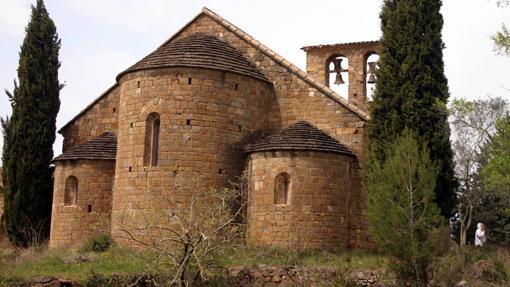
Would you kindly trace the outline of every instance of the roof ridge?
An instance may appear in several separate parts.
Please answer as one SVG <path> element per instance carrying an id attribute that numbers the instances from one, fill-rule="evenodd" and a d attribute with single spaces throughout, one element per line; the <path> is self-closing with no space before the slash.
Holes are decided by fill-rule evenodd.
<path id="1" fill-rule="evenodd" d="M 358 107 L 344 99 L 331 89 L 318 81 L 295 65 L 288 61 L 284 58 L 255 39 L 247 33 L 242 30 L 208 8 L 204 6 L 201 11 L 153 51 L 149 53 L 150 54 L 170 42 L 202 15 L 207 15 L 238 36 L 262 51 L 270 58 L 287 68 L 296 75 L 316 88 L 338 103 L 342 105 L 363 119 L 368 121 L 370 118 L 369 114 L 362 110 Z M 58 133 L 62 133 L 63 129 L 67 127 L 79 117 L 83 114 L 118 85 L 117 82 L 109 88 L 92 102 L 92 103 L 88 105 L 69 121 L 59 129 Z"/>
<path id="2" fill-rule="evenodd" d="M 115 83 L 107 89 L 96 98 L 89 104 L 76 115 L 58 130 L 57 132 L 61 134 L 62 133 L 64 128 L 65 128 L 75 121 L 78 118 L 82 115 L 98 102 L 104 97 L 107 95 L 118 86 L 118 83 Z"/>
<path id="3" fill-rule="evenodd" d="M 255 39 L 247 33 L 211 10 L 204 6 L 202 9 L 202 13 L 206 14 L 215 20 L 220 24 L 238 36 L 262 51 L 268 56 L 288 69 L 299 77 L 324 93 L 331 98 L 347 108 L 359 116 L 363 119 L 368 121 L 370 118 L 369 114 L 362 110 L 358 107 L 344 99 L 331 89 L 325 85 L 321 83 L 311 76 L 260 42 Z M 181 30 L 167 41 L 170 41 L 182 31 Z"/>
<path id="4" fill-rule="evenodd" d="M 343 43 L 327 44 L 323 44 L 306 46 L 302 47 L 301 50 L 308 51 L 308 50 L 326 48 L 342 47 L 349 46 L 356 46 L 377 45 L 379 44 L 379 40 L 371 40 L 373 41 L 368 41 L 348 42 Z"/>

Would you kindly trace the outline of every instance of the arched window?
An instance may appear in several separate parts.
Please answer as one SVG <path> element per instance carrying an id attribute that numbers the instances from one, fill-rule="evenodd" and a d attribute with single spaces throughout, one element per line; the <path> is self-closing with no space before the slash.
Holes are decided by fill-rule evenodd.
<path id="1" fill-rule="evenodd" d="M 365 67 L 366 73 L 366 100 L 368 101 L 372 101 L 375 90 L 376 77 L 377 65 L 380 56 L 375 53 L 369 53 L 366 58 L 366 69 Z"/>
<path id="2" fill-rule="evenodd" d="M 145 166 L 157 166 L 158 164 L 159 147 L 160 129 L 160 119 L 159 114 L 155 113 L 151 113 L 147 118 L 146 124 L 145 145 L 145 153 L 144 160 Z"/>
<path id="3" fill-rule="evenodd" d="M 333 90 L 343 97 L 348 99 L 349 85 L 349 60 L 345 56 L 339 55 L 335 55 L 330 57 L 326 63 L 326 72 L 327 85 Z"/>
<path id="4" fill-rule="evenodd" d="M 289 192 L 290 179 L 289 175 L 285 173 L 282 173 L 275 177 L 274 196 L 274 203 L 277 204 L 288 204 Z"/>
<path id="5" fill-rule="evenodd" d="M 65 185 L 64 204 L 65 206 L 76 205 L 78 188 L 78 181 L 76 177 L 74 176 L 69 176 L 66 180 Z"/>

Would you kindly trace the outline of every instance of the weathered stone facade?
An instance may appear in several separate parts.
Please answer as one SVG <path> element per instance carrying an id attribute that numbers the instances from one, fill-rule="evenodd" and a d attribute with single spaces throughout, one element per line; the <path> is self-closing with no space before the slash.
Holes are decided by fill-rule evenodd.
<path id="1" fill-rule="evenodd" d="M 372 55 L 377 53 L 379 45 L 378 42 L 373 41 L 371 42 L 349 43 L 345 44 L 325 45 L 306 47 L 302 48 L 307 54 L 307 73 L 318 80 L 329 86 L 329 64 L 332 59 L 339 56 L 347 58 L 349 62 L 347 67 L 349 75 L 348 90 L 348 96 L 349 102 L 353 103 L 364 110 L 367 110 L 367 92 L 366 88 L 367 74 L 367 59 Z"/>
<path id="2" fill-rule="evenodd" d="M 212 70 L 184 68 L 169 68 L 135 73 L 124 76 L 121 80 L 121 108 L 119 120 L 117 160 L 115 176 L 115 189 L 113 203 L 113 234 L 120 239 L 121 233 L 118 229 L 129 225 L 124 222 L 131 222 L 149 209 L 171 208 L 174 202 L 187 203 L 192 189 L 205 190 L 214 186 L 224 186 L 242 172 L 244 165 L 242 145 L 253 133 L 267 129 L 269 105 L 274 95 L 269 83 L 239 75 Z M 147 148 L 144 139 L 146 132 L 146 119 L 150 113 L 160 114 L 161 124 L 160 145 L 158 166 L 148 166 L 144 164 L 144 152 Z"/>
<path id="3" fill-rule="evenodd" d="M 366 234 L 366 225 L 359 222 L 361 215 L 359 194 L 360 186 L 359 178 L 356 174 L 357 166 L 355 158 L 345 155 L 306 151 L 275 151 L 252 153 L 250 157 L 249 171 L 251 175 L 250 185 L 248 238 L 252 243 L 276 246 L 285 246 L 299 248 L 311 247 L 318 248 L 340 249 L 349 247 L 362 248 L 368 248 L 368 238 L 361 238 L 360 234 Z M 274 200 L 275 178 L 282 173 L 286 173 L 290 176 L 289 199 L 288 204 L 275 204 Z"/>
<path id="4" fill-rule="evenodd" d="M 61 133 L 64 139 L 62 151 L 65 152 L 69 147 L 80 144 L 97 137 L 106 132 L 111 132 L 116 134 L 118 127 L 119 103 L 119 89 L 117 85 L 114 85 L 98 98 L 66 125 L 60 129 L 59 133 Z"/>
<path id="5" fill-rule="evenodd" d="M 70 161 L 69 160 L 57 161 L 54 174 L 54 196 L 51 227 L 51 232 L 50 247 L 77 247 L 85 241 L 88 237 L 101 232 L 101 229 L 109 229 L 110 218 L 112 199 L 112 190 L 114 175 L 115 161 L 111 160 L 92 160 L 82 159 Z M 68 204 L 64 201 L 66 189 L 66 182 L 70 177 L 74 177 L 78 179 L 77 194 L 75 202 Z"/>
<path id="6" fill-rule="evenodd" d="M 308 54 L 309 74 L 302 71 L 221 17 L 205 8 L 202 12 L 158 49 L 118 76 L 115 85 L 60 130 L 64 138 L 64 155 L 56 159 L 53 215 L 50 246 L 56 247 L 77 245 L 94 232 L 83 222 L 95 222 L 100 220 L 88 213 L 88 206 L 92 205 L 105 212 L 111 211 L 111 234 L 121 244 L 131 244 L 123 230 L 141 223 L 147 213 L 152 214 L 189 202 L 190 191 L 224 186 L 248 168 L 250 203 L 248 211 L 249 243 L 292 247 L 305 237 L 310 246 L 329 248 L 365 248 L 370 246 L 363 213 L 364 201 L 360 172 L 365 150 L 365 127 L 368 117 L 364 107 L 349 94 L 350 102 L 329 89 L 315 66 L 326 67 L 330 58 L 324 59 L 312 53 L 317 48 L 312 48 Z M 330 138 L 332 151 L 319 148 L 298 147 L 295 151 L 282 150 L 245 153 L 243 147 L 285 129 L 300 120 Z M 290 175 L 288 204 L 277 206 L 274 202 L 274 178 L 279 170 Z M 98 140 L 105 131 L 116 136 L 115 160 L 110 160 L 111 153 L 104 152 Z M 366 64 L 359 56 L 367 53 L 355 44 L 350 53 L 342 52 L 345 56 L 355 55 L 349 66 L 353 72 L 362 71 Z M 66 199 L 66 178 L 72 175 L 78 180 L 78 191 Z M 363 95 L 364 83 L 350 87 L 350 92 Z M 76 206 L 64 206 L 73 195 L 77 193 Z M 94 159 L 89 154 L 97 147 L 101 156 Z"/>

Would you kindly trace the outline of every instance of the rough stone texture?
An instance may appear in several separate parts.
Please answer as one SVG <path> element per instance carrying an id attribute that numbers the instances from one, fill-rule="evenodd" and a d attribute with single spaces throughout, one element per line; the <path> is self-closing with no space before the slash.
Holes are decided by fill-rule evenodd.
<path id="1" fill-rule="evenodd" d="M 254 266 L 242 266 L 229 268 L 229 277 L 233 279 L 232 286 L 243 286 L 247 287 L 264 286 L 277 286 L 281 287 L 294 286 L 348 286 L 371 287 L 385 287 L 379 278 L 379 272 L 375 270 L 367 270 L 363 271 L 347 272 L 332 268 L 302 268 L 274 266 L 256 265 Z"/>
<path id="2" fill-rule="evenodd" d="M 105 168 L 102 176 L 97 167 L 101 161 L 57 162 L 54 214 L 60 214 L 52 221 L 52 247 L 72 244 L 69 234 L 81 239 L 91 232 L 76 224 L 82 212 L 67 211 L 70 207 L 63 207 L 63 178 L 78 170 L 86 174 L 95 174 L 81 181 L 91 185 L 96 178 L 109 178 L 115 174 L 115 184 L 112 201 L 112 234 L 120 244 L 133 244 L 124 238 L 125 234 L 122 230 L 146 224 L 147 214 L 151 217 L 176 205 L 187 205 L 191 191 L 223 186 L 240 174 L 246 166 L 246 158 L 241 147 L 300 121 L 305 121 L 340 143 L 356 156 L 301 151 L 296 162 L 294 154 L 282 156 L 279 152 L 262 160 L 273 166 L 299 163 L 300 167 L 286 166 L 290 175 L 299 175 L 295 182 L 310 183 L 294 191 L 299 197 L 291 207 L 300 210 L 291 216 L 293 239 L 284 239 L 290 233 L 280 225 L 273 226 L 279 211 L 268 205 L 252 205 L 250 209 L 264 215 L 264 219 L 278 234 L 262 236 L 260 243 L 272 242 L 285 246 L 296 244 L 297 230 L 304 230 L 313 237 L 310 241 L 315 247 L 368 247 L 364 214 L 364 198 L 359 176 L 365 148 L 365 124 L 369 118 L 366 112 L 339 96 L 312 75 L 307 74 L 233 25 L 206 8 L 199 15 L 161 46 L 168 47 L 197 33 L 218 38 L 219 44 L 240 56 L 263 77 L 227 71 L 217 67 L 199 65 L 182 67 L 152 66 L 142 69 L 129 70 L 119 75 L 117 84 L 60 130 L 64 137 L 64 152 L 74 145 L 88 141 L 105 132 L 116 134 L 118 141 L 115 168 L 115 172 Z M 158 166 L 146 166 L 148 117 L 149 113 L 158 113 L 160 120 Z M 253 175 L 250 184 L 254 188 L 262 175 L 265 181 L 271 182 L 272 173 Z M 322 228 L 342 243 L 336 244 L 319 232 Z M 351 184 L 349 201 L 345 197 L 345 184 L 348 180 Z M 250 168 L 260 166 L 258 159 L 250 164 Z M 310 197 L 320 199 L 315 203 L 310 202 Z M 226 61 L 224 57 L 218 57 L 216 61 Z M 262 232 L 260 224 L 254 232 Z M 348 165 L 352 173 L 345 174 Z M 79 230 L 73 235 L 73 227 Z M 75 173 L 79 180 L 81 173 Z M 340 198 L 334 198 L 335 191 Z"/>
<path id="3" fill-rule="evenodd" d="M 379 47 L 379 43 L 375 41 L 370 42 L 365 42 L 330 45 L 313 46 L 301 48 L 307 53 L 307 73 L 318 80 L 329 86 L 329 64 L 332 59 L 339 56 L 347 57 L 348 61 L 349 79 L 348 96 L 348 100 L 366 111 L 367 94 L 366 87 L 367 71 L 366 67 L 368 57 L 373 54 L 377 54 Z"/>
<path id="4" fill-rule="evenodd" d="M 191 190 L 207 190 L 208 188 L 225 186 L 243 171 L 244 163 L 243 144 L 256 133 L 267 134 L 269 120 L 267 116 L 274 93 L 270 83 L 242 75 L 213 70 L 196 68 L 168 68 L 127 74 L 121 78 L 121 99 L 115 179 L 115 188 L 113 200 L 112 233 L 118 242 L 123 242 L 122 237 L 126 235 L 121 229 L 132 229 L 148 222 L 143 222 L 146 212 L 152 218 L 165 208 L 189 202 Z M 146 121 L 150 113 L 158 113 L 160 118 L 160 134 L 158 166 L 144 166 Z"/>
<path id="5" fill-rule="evenodd" d="M 97 137 L 106 132 L 110 132 L 116 134 L 118 127 L 119 99 L 119 89 L 116 84 L 108 90 L 82 111 L 76 117 L 58 131 L 60 132 L 64 138 L 62 151 L 65 152 L 69 148 L 77 144 L 83 143 Z"/>
<path id="6" fill-rule="evenodd" d="M 300 120 L 304 120 L 324 131 L 344 144 L 357 154 L 362 156 L 364 147 L 364 128 L 367 121 L 339 102 L 338 95 L 333 96 L 325 94 L 323 90 L 320 90 L 298 75 L 302 73 L 315 82 L 315 78 L 301 71 L 292 71 L 288 65 L 283 65 L 281 62 L 291 64 L 273 52 L 264 47 L 255 40 L 249 42 L 237 34 L 247 34 L 227 22 L 221 24 L 212 16 L 210 12 L 201 14 L 170 40 L 171 41 L 197 33 L 202 33 L 213 35 L 230 44 L 256 65 L 259 69 L 273 84 L 276 95 L 272 103 L 270 118 L 271 130 L 278 130 Z M 224 25 L 231 27 L 228 30 Z M 281 58 L 280 63 L 276 60 Z M 237 30 L 238 33 L 231 32 Z"/>
<path id="7" fill-rule="evenodd" d="M 50 248 L 77 247 L 84 243 L 85 240 L 97 233 L 93 227 L 109 229 L 115 161 L 111 160 L 64 160 L 55 162 L 54 183 L 54 187 L 50 241 Z M 75 176 L 78 180 L 78 188 L 76 205 L 64 206 L 64 192 L 66 179 L 70 176 Z"/>
<path id="8" fill-rule="evenodd" d="M 293 151 L 283 151 L 279 152 L 258 152 L 250 155 L 249 174 L 248 239 L 250 243 L 272 246 L 324 248 L 340 250 L 347 247 L 358 248 L 366 248 L 370 246 L 366 232 L 366 225 L 361 215 L 360 196 L 360 180 L 356 161 L 353 157 L 340 154 L 317 152 Z M 274 204 L 275 184 L 276 175 L 286 173 L 290 176 L 289 199 L 288 204 Z"/>

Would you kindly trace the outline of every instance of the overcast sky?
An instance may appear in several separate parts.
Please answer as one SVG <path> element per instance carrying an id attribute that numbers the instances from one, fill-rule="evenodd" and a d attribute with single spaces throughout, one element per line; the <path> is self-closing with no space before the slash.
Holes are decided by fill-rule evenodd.
<path id="1" fill-rule="evenodd" d="M 200 12 L 202 7 L 206 6 L 233 23 L 305 71 L 305 54 L 299 48 L 308 45 L 374 40 L 380 37 L 379 15 L 382 0 L 260 0 L 254 1 L 224 0 L 58 0 L 46 0 L 46 5 L 62 40 L 60 59 L 62 63 L 59 78 L 66 86 L 61 92 L 61 107 L 57 122 L 58 129 L 114 83 L 116 75 L 156 48 Z M 446 45 L 444 61 L 452 99 L 461 97 L 473 99 L 489 95 L 510 98 L 510 92 L 504 88 L 510 88 L 510 57 L 496 56 L 489 37 L 505 22 L 510 22 L 510 8 L 504 9 L 497 8 L 494 0 L 445 0 L 442 12 L 445 19 L 443 38 Z M 19 48 L 24 37 L 24 29 L 30 16 L 30 5 L 36 0 L 0 0 L 0 88 L 12 90 L 17 68 Z M 6 94 L 0 93 L 0 116 L 12 113 Z M 60 154 L 62 140 L 59 135 L 55 144 L 55 155 Z"/>

